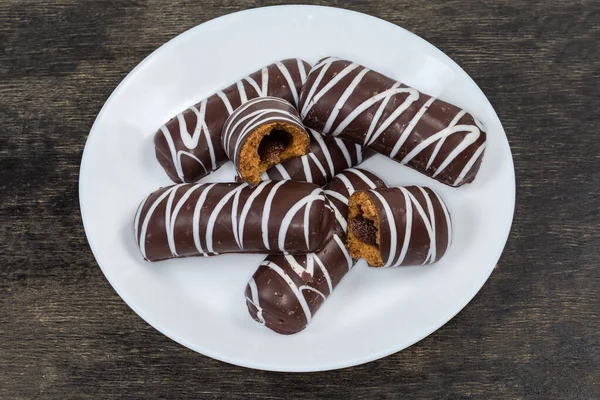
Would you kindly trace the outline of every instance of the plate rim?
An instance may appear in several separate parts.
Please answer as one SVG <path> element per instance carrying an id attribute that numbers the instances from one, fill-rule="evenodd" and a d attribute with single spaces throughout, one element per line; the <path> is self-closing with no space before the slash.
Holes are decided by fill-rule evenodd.
<path id="1" fill-rule="evenodd" d="M 371 362 L 401 351 L 423 340 L 444 326 L 469 304 L 480 291 L 496 267 L 505 248 L 511 231 L 516 203 L 516 180 L 513 157 L 508 138 L 496 111 L 486 95 L 468 73 L 448 55 L 427 40 L 396 24 L 378 17 L 360 12 L 337 7 L 313 5 L 275 5 L 244 10 L 222 15 L 199 24 L 173 37 L 154 50 L 135 66 L 119 83 L 104 103 L 97 115 L 86 139 L 80 162 L 78 185 L 80 213 L 87 241 L 97 264 L 112 288 L 127 305 L 131 309 L 149 325 L 170 339 L 200 354 L 232 365 L 261 370 L 283 372 L 311 372 L 326 371 L 347 368 Z M 85 196 L 82 191 L 83 173 L 89 151 L 88 146 L 90 139 L 95 133 L 97 127 L 108 107 L 114 99 L 124 88 L 135 73 L 158 57 L 163 49 L 167 46 L 185 39 L 203 26 L 219 23 L 223 19 L 233 18 L 239 14 L 260 13 L 268 9 L 278 9 L 280 8 L 293 8 L 307 10 L 318 10 L 325 9 L 336 12 L 353 14 L 358 17 L 372 20 L 378 24 L 382 23 L 391 25 L 427 45 L 451 66 L 461 71 L 464 75 L 485 98 L 492 110 L 502 133 L 506 139 L 510 163 L 509 167 L 512 174 L 510 218 L 507 218 L 508 226 L 498 253 L 493 257 L 497 260 L 489 269 L 481 281 L 472 286 L 477 289 L 466 297 L 465 301 L 442 322 L 438 322 L 423 330 L 424 333 L 414 340 L 361 358 L 357 358 L 347 362 L 322 363 L 317 366 L 287 366 L 281 367 L 256 361 L 252 362 L 232 358 L 191 342 L 177 335 L 168 328 L 157 323 L 144 312 L 136 307 L 133 301 L 114 284 L 109 274 L 98 260 L 98 251 L 90 238 L 90 229 L 86 223 Z"/>

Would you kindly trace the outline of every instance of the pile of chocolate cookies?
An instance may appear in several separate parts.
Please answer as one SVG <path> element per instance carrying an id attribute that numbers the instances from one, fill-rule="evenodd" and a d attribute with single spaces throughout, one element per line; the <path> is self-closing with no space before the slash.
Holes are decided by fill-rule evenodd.
<path id="1" fill-rule="evenodd" d="M 374 173 L 354 167 L 375 153 L 382 154 L 447 185 L 457 187 L 473 181 L 481 164 L 486 144 L 486 134 L 482 125 L 474 116 L 455 106 L 425 94 L 351 61 L 328 56 L 313 66 L 299 59 L 288 59 L 268 65 L 196 104 L 170 120 L 154 136 L 157 159 L 175 184 L 153 192 L 141 203 L 135 216 L 135 237 L 143 257 L 150 262 L 192 256 L 215 256 L 226 253 L 269 253 L 244 288 L 246 301 L 251 317 L 277 333 L 293 334 L 305 328 L 322 304 L 360 257 L 373 267 L 383 267 L 430 264 L 439 260 L 452 243 L 451 214 L 440 195 L 428 187 L 389 187 Z M 232 160 L 238 173 L 231 183 L 195 183 L 228 161 Z"/>

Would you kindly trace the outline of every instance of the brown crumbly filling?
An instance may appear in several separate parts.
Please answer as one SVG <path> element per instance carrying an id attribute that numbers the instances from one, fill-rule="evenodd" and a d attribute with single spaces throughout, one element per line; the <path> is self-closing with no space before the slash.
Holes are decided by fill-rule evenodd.
<path id="1" fill-rule="evenodd" d="M 348 232 L 347 233 L 347 246 L 353 258 L 364 258 L 370 266 L 379 267 L 383 266 L 379 245 L 380 245 L 379 216 L 375 207 L 366 193 L 358 191 L 353 194 L 349 200 Z"/>
<path id="2" fill-rule="evenodd" d="M 309 151 L 309 138 L 305 131 L 292 124 L 284 122 L 276 122 L 262 125 L 253 131 L 244 143 L 240 152 L 239 171 L 240 177 L 245 181 L 256 186 L 261 180 L 261 174 L 271 167 L 288 159 L 304 155 Z"/>

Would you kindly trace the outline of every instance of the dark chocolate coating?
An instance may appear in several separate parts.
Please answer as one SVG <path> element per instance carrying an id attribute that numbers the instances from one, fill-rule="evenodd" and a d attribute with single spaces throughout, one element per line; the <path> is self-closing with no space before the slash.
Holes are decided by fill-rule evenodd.
<path id="1" fill-rule="evenodd" d="M 486 143 L 486 134 L 481 123 L 470 114 L 451 104 L 431 97 L 372 70 L 351 62 L 330 57 L 322 60 L 313 67 L 301 92 L 299 111 L 305 125 L 318 131 L 352 141 L 376 151 L 448 185 L 457 187 L 473 181 L 479 169 Z"/>
<path id="2" fill-rule="evenodd" d="M 287 160 L 282 163 L 271 168 L 264 173 L 262 177 L 263 180 L 290 180 L 311 182 L 316 184 L 322 186 L 329 182 L 333 177 L 347 168 L 351 168 L 359 164 L 373 155 L 372 151 L 362 149 L 359 145 L 352 142 L 333 137 L 329 135 L 325 136 L 312 129 L 307 129 L 311 137 L 310 149 L 310 153 L 303 156 Z"/>
<path id="3" fill-rule="evenodd" d="M 295 256 L 283 255 L 270 255 L 261 264 L 249 282 L 245 291 L 246 301 L 250 315 L 258 322 L 278 333 L 285 334 L 294 334 L 304 329 L 332 291 L 355 263 L 345 246 L 345 237 L 346 221 L 348 213 L 347 200 L 354 191 L 385 187 L 384 183 L 375 175 L 367 171 L 353 168 L 345 170 L 332 179 L 326 187 L 327 196 L 335 211 L 337 223 L 332 237 L 323 248 L 315 253 Z"/>
<path id="4" fill-rule="evenodd" d="M 385 267 L 398 266 L 410 266 L 428 264 L 438 261 L 446 252 L 451 242 L 452 231 L 450 214 L 441 197 L 431 189 L 426 187 L 409 186 L 405 187 L 388 188 L 364 191 L 375 206 L 379 219 L 380 247 L 381 256 Z"/>
<path id="5" fill-rule="evenodd" d="M 258 97 L 269 96 L 281 98 L 295 105 L 298 105 L 298 98 L 302 84 L 311 65 L 299 59 L 287 59 L 272 64 L 261 69 L 205 99 L 174 117 L 158 130 L 154 136 L 156 157 L 171 179 L 175 182 L 194 182 L 217 169 L 228 160 L 221 144 L 221 134 L 224 123 L 233 111 L 247 101 Z"/>
<path id="6" fill-rule="evenodd" d="M 299 130 L 304 131 L 308 141 L 308 134 L 305 129 L 294 106 L 285 100 L 273 97 L 260 97 L 247 102 L 234 111 L 224 124 L 221 139 L 222 146 L 226 154 L 233 161 L 239 176 L 240 156 L 244 144 L 255 130 L 266 124 L 290 124 L 295 126 Z"/>
<path id="7" fill-rule="evenodd" d="M 314 184 L 290 181 L 267 181 L 254 188 L 245 183 L 218 183 L 180 184 L 159 189 L 144 200 L 135 215 L 135 228 L 136 240 L 145 259 L 152 261 L 191 256 L 210 256 L 225 253 L 305 253 L 320 250 L 329 238 L 335 223 L 335 215 L 322 189 Z"/>

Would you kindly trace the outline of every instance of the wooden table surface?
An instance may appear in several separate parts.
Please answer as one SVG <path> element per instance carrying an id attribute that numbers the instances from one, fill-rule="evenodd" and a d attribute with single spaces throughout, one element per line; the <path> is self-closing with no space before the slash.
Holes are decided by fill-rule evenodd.
<path id="1" fill-rule="evenodd" d="M 188 350 L 151 328 L 120 299 L 100 271 L 87 243 L 79 213 L 78 178 L 80 160 L 89 129 L 107 97 L 131 69 L 161 44 L 195 25 L 227 13 L 278 2 L 253 0 L 158 1 L 2 1 L 0 10 L 0 399 L 172 398 L 397 398 L 600 399 L 600 118 L 600 4 L 597 0 L 501 1 L 438 0 L 434 1 L 316 1 L 371 14 L 398 24 L 427 39 L 459 63 L 483 89 L 501 118 L 513 151 L 517 182 L 517 206 L 511 235 L 497 269 L 474 300 L 455 318 L 423 341 L 399 353 L 365 365 L 326 373 L 288 374 L 255 371 L 222 363 Z"/>

